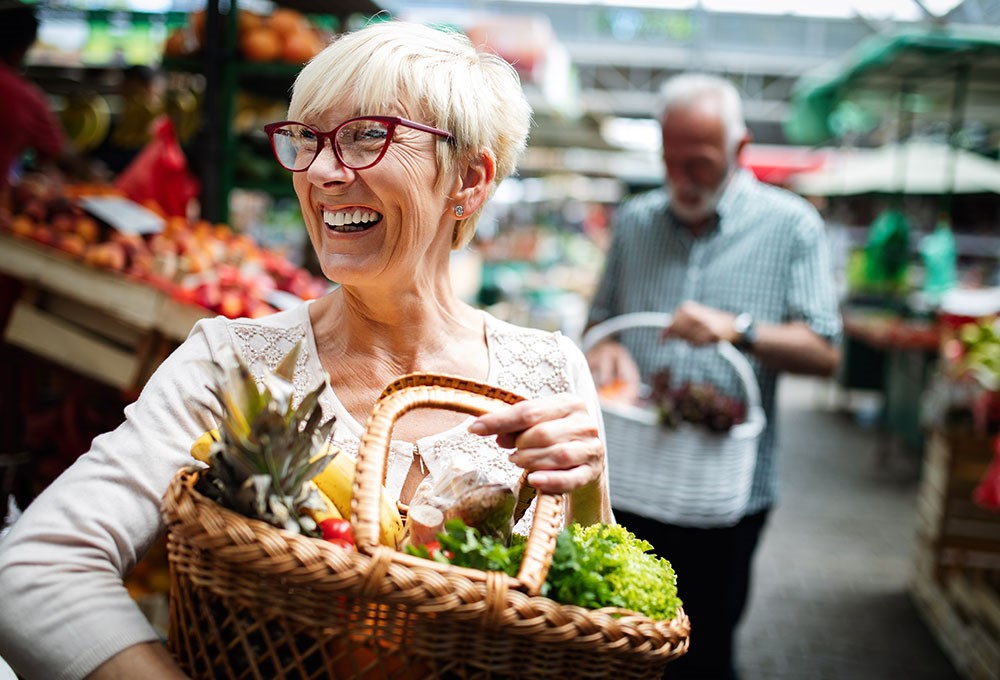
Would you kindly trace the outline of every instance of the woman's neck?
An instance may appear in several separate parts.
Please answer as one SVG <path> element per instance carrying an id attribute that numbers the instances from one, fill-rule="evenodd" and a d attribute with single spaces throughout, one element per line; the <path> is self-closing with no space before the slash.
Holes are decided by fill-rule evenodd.
<path id="1" fill-rule="evenodd" d="M 454 297 L 434 305 L 428 305 L 416 296 L 400 295 L 391 300 L 364 300 L 348 291 L 338 289 L 312 305 L 310 312 L 319 353 L 329 359 L 360 359 L 385 364 L 388 370 L 401 373 L 417 371 L 440 372 L 444 366 L 453 370 L 470 363 L 478 364 L 483 354 L 477 349 L 486 347 L 482 313 Z"/>

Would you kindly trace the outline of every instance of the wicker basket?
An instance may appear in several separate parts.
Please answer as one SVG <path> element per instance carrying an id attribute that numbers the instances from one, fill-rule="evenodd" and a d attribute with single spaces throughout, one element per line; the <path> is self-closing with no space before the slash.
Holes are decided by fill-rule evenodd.
<path id="1" fill-rule="evenodd" d="M 525 556 L 517 577 L 435 563 L 378 545 L 379 496 L 392 426 L 398 417 L 418 407 L 446 408 L 475 415 L 521 400 L 518 396 L 493 387 L 444 376 L 411 375 L 390 384 L 376 404 L 360 446 L 351 513 L 359 551 L 349 551 L 323 541 L 292 534 L 225 509 L 194 490 L 199 470 L 183 469 L 171 483 L 164 500 L 171 581 L 169 649 L 187 673 L 196 678 L 417 678 L 440 677 L 485 678 L 648 678 L 659 677 L 667 663 L 687 652 L 690 625 L 682 610 L 673 621 L 656 621 L 628 611 L 583 609 L 539 596 L 563 520 L 563 497 L 539 493 Z"/>
<path id="2" fill-rule="evenodd" d="M 759 439 L 766 423 L 757 381 L 751 367 L 742 354 L 727 342 L 720 342 L 713 347 L 734 368 L 747 399 L 747 417 L 725 434 L 711 432 L 702 426 L 682 423 L 676 428 L 663 427 L 655 410 L 607 402 L 602 403 L 606 432 L 611 495 L 613 507 L 672 524 L 700 527 L 721 527 L 734 525 L 743 515 L 750 496 Z M 670 324 L 672 315 L 661 313 L 633 313 L 614 317 L 589 329 L 582 340 L 583 350 L 589 350 L 602 340 L 623 330 L 638 328 L 664 328 Z"/>

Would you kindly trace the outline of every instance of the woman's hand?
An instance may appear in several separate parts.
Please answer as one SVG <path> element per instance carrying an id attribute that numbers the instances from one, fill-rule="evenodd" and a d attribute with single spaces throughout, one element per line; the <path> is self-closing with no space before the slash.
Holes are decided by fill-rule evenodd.
<path id="1" fill-rule="evenodd" d="M 510 455 L 510 461 L 529 472 L 528 482 L 539 491 L 553 494 L 572 493 L 570 517 L 584 524 L 605 520 L 611 514 L 606 502 L 604 473 L 605 465 L 605 448 L 599 436 L 598 426 L 581 398 L 565 393 L 525 401 L 478 417 L 469 427 L 469 432 L 479 435 L 496 435 L 498 446 L 515 449 Z"/>
<path id="2" fill-rule="evenodd" d="M 498 446 L 515 449 L 510 455 L 510 460 L 529 473 L 529 483 L 538 490 L 550 493 L 566 493 L 599 481 L 603 475 L 604 463 L 604 446 L 600 439 L 597 424 L 580 398 L 571 394 L 565 393 L 525 401 L 478 417 L 469 428 L 470 433 L 481 435 L 496 435 Z"/>

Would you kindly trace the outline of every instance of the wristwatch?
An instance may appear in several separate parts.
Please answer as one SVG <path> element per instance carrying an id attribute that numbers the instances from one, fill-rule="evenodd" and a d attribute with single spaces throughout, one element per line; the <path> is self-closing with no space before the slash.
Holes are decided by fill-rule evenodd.
<path id="1" fill-rule="evenodd" d="M 744 312 L 736 316 L 733 323 L 733 328 L 737 337 L 734 345 L 741 350 L 748 350 L 752 348 L 756 341 L 757 337 L 756 329 L 753 317 L 748 313 Z"/>

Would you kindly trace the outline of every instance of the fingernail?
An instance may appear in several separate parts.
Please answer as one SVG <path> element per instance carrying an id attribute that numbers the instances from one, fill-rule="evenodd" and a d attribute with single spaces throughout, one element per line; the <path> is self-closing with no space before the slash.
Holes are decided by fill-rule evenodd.
<path id="1" fill-rule="evenodd" d="M 486 434 L 487 430 L 486 426 L 479 421 L 474 421 L 468 428 L 468 432 L 479 435 Z"/>
<path id="2" fill-rule="evenodd" d="M 549 480 L 549 475 L 539 472 L 533 472 L 528 475 L 528 483 L 532 486 L 536 488 L 541 485 L 545 485 Z"/>

